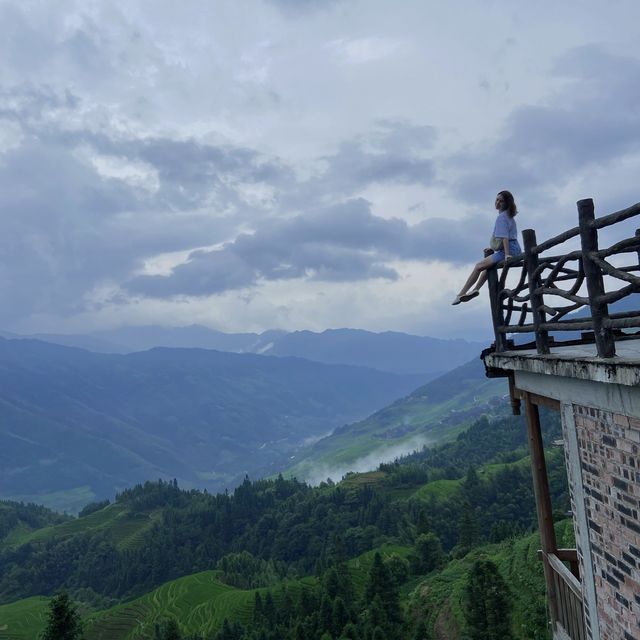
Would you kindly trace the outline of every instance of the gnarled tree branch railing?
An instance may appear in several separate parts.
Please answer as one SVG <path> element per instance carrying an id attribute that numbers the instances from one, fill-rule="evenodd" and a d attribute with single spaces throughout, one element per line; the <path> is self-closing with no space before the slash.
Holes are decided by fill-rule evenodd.
<path id="1" fill-rule="evenodd" d="M 609 247 L 601 249 L 598 245 L 598 230 L 611 226 L 640 215 L 640 203 L 603 217 L 595 218 L 593 199 L 578 201 L 579 225 L 539 244 L 536 240 L 535 231 L 528 229 L 523 231 L 524 254 L 510 258 L 489 269 L 488 279 L 495 338 L 495 350 L 499 352 L 507 350 L 506 335 L 514 333 L 534 333 L 537 352 L 548 355 L 552 341 L 548 332 L 577 331 L 592 331 L 593 335 L 583 335 L 581 342 L 595 342 L 599 357 L 610 358 L 615 356 L 615 341 L 623 329 L 640 328 L 640 310 L 609 313 L 608 306 L 634 293 L 640 292 L 640 277 L 634 273 L 640 272 L 640 228 L 632 237 L 619 240 Z M 581 249 L 547 257 L 546 252 L 576 237 L 580 237 Z M 610 261 L 611 257 L 631 255 L 631 263 L 624 266 L 614 266 Z M 506 283 L 511 279 L 517 282 L 510 289 Z M 584 308 L 588 314 L 573 315 Z M 610 290 L 605 290 L 605 278 L 608 285 L 614 285 Z M 499 277 L 497 266 L 504 267 Z M 623 282 L 625 286 L 614 288 Z"/>

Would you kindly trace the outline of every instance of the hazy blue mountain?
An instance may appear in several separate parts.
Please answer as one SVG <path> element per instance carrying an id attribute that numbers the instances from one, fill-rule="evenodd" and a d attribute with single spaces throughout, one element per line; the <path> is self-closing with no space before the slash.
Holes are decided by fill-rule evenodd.
<path id="1" fill-rule="evenodd" d="M 82 335 L 40 334 L 36 336 L 24 336 L 67 346 L 75 346 L 102 353 L 127 353 L 146 350 L 156 347 L 201 348 L 240 353 L 253 353 L 277 356 L 293 356 L 330 364 L 344 364 L 369 367 L 398 374 L 440 374 L 476 356 L 486 345 L 461 339 L 447 340 L 411 335 L 399 332 L 376 333 L 354 329 L 335 329 L 322 332 L 300 331 L 291 333 L 275 330 L 260 333 L 246 333 L 228 334 L 197 325 L 184 327 L 169 327 L 149 326 L 125 327 Z"/>
<path id="2" fill-rule="evenodd" d="M 486 345 L 458 339 L 447 340 L 416 336 L 398 332 L 375 333 L 357 329 L 335 329 L 317 333 L 302 331 L 285 334 L 274 341 L 272 347 L 263 352 L 268 355 L 297 356 L 320 362 L 362 365 L 397 373 L 442 373 L 464 363 L 477 356 Z"/>
<path id="3" fill-rule="evenodd" d="M 359 367 L 320 364 L 301 359 L 217 352 L 212 350 L 159 348 L 131 354 L 99 354 L 38 341 L 0 339 L 0 497 L 32 499 L 48 493 L 57 506 L 76 500 L 86 502 L 95 497 L 112 496 L 115 490 L 148 479 L 177 477 L 184 485 L 217 489 L 232 485 L 247 472 L 254 477 L 282 468 L 291 450 L 310 438 L 316 438 L 341 425 L 363 417 L 414 389 L 426 376 L 401 376 Z"/>
<path id="4" fill-rule="evenodd" d="M 181 327 L 167 327 L 149 325 L 145 326 L 126 326 L 115 329 L 93 332 L 91 336 L 110 342 L 125 346 L 128 352 L 147 350 L 156 347 L 191 348 L 201 348 L 240 353 L 260 353 L 264 344 L 269 344 L 272 340 L 284 335 L 285 331 L 269 331 L 262 334 L 252 333 L 226 333 L 218 331 L 199 325 L 193 325 Z"/>

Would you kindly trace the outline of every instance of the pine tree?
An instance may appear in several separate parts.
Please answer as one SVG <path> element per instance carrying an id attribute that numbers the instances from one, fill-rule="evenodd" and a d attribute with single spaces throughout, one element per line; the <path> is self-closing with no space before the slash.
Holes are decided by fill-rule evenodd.
<path id="1" fill-rule="evenodd" d="M 465 615 L 469 630 L 471 640 L 511 640 L 510 600 L 507 587 L 494 563 L 485 559 L 481 559 L 474 562 L 470 570 L 465 591 Z"/>
<path id="2" fill-rule="evenodd" d="M 80 617 L 76 610 L 75 606 L 67 594 L 63 592 L 51 599 L 49 603 L 49 615 L 45 629 L 41 637 L 44 640 L 76 640 L 82 637 L 82 625 Z"/>
<path id="3" fill-rule="evenodd" d="M 365 628 L 365 637 L 370 639 L 376 628 L 384 629 L 384 630 L 389 631 L 391 626 L 388 619 L 383 602 L 380 596 L 376 595 L 370 603 L 367 609 Z"/>
<path id="4" fill-rule="evenodd" d="M 340 640 L 359 640 L 360 636 L 357 628 L 353 622 L 348 622 L 345 626 L 342 631 L 340 636 Z"/>
<path id="5" fill-rule="evenodd" d="M 264 617 L 271 627 L 275 626 L 276 618 L 276 612 L 275 605 L 271 591 L 268 591 L 265 599 L 263 603 L 263 613 Z"/>
<path id="6" fill-rule="evenodd" d="M 479 540 L 479 527 L 476 515 L 472 507 L 469 502 L 464 502 L 459 524 L 458 546 L 461 553 L 467 553 Z"/>
<path id="7" fill-rule="evenodd" d="M 254 598 L 253 621 L 254 624 L 258 624 L 262 622 L 263 616 L 263 604 L 262 599 L 260 593 L 256 590 Z"/>
<path id="8" fill-rule="evenodd" d="M 417 574 L 429 573 L 435 569 L 440 568 L 445 560 L 445 555 L 439 539 L 434 533 L 429 533 L 425 534 L 421 534 L 417 537 L 415 545 L 415 552 L 410 555 L 409 559 L 412 571 Z"/>
<path id="9" fill-rule="evenodd" d="M 171 618 L 168 618 L 155 625 L 155 629 L 154 640 L 181 640 L 182 636 L 180 632 L 179 627 L 175 619 Z"/>
<path id="10" fill-rule="evenodd" d="M 427 635 L 427 627 L 425 621 L 421 620 L 418 624 L 416 628 L 413 636 L 413 640 L 427 640 L 428 636 Z"/>
<path id="11" fill-rule="evenodd" d="M 369 580 L 366 588 L 365 595 L 366 601 L 370 603 L 374 601 L 376 597 L 380 598 L 385 614 L 391 625 L 395 625 L 401 623 L 401 613 L 399 601 L 399 593 L 398 588 L 387 567 L 382 560 L 380 553 L 376 552 L 369 575 Z"/>
<path id="12" fill-rule="evenodd" d="M 333 603 L 332 617 L 333 623 L 333 628 L 335 633 L 339 633 L 349 621 L 350 618 L 348 610 L 343 599 L 338 596 Z"/>
<path id="13" fill-rule="evenodd" d="M 388 637 L 381 627 L 376 627 L 373 632 L 372 636 L 372 640 L 388 640 Z"/>
<path id="14" fill-rule="evenodd" d="M 324 631 L 333 632 L 333 606 L 331 601 L 327 594 L 323 594 L 321 601 L 320 612 L 320 628 Z"/>
<path id="15" fill-rule="evenodd" d="M 340 582 L 338 574 L 335 568 L 332 567 L 325 573 L 323 581 L 325 590 L 329 597 L 333 599 L 339 594 L 340 590 Z"/>
<path id="16" fill-rule="evenodd" d="M 474 507 L 480 506 L 482 490 L 482 486 L 480 480 L 474 467 L 469 467 L 464 481 L 462 485 L 462 491 L 467 501 Z"/>

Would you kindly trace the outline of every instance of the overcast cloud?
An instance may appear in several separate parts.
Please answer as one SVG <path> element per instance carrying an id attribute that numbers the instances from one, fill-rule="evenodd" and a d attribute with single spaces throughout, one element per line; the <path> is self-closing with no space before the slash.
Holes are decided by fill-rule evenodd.
<path id="1" fill-rule="evenodd" d="M 498 0 L 487 4 L 463 0 L 457 6 L 410 0 L 392 6 L 380 0 L 248 0 L 238 3 L 198 0 L 179 7 L 175 2 L 113 1 L 81 2 L 0 2 L 0 297 L 0 329 L 16 331 L 84 331 L 116 325 L 199 322 L 221 330 L 312 329 L 346 326 L 444 336 L 488 336 L 490 323 L 485 301 L 452 310 L 448 304 L 491 234 L 495 191 L 509 187 L 518 198 L 520 228 L 535 227 L 540 239 L 576 224 L 575 200 L 594 196 L 600 214 L 638 202 L 637 177 L 640 165 L 640 63 L 635 32 L 640 6 L 630 0 L 562 6 L 546 1 L 529 6 Z"/>

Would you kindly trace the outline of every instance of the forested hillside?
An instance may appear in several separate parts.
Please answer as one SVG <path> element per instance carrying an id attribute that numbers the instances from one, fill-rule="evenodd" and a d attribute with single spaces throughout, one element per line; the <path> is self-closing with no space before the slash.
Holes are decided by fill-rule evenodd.
<path id="1" fill-rule="evenodd" d="M 232 494 L 212 494 L 182 490 L 173 482 L 146 483 L 121 492 L 113 504 L 90 506 L 80 518 L 33 531 L 10 531 L 0 549 L 0 599 L 7 604 L 0 612 L 8 618 L 32 596 L 51 594 L 62 587 L 70 592 L 86 612 L 99 611 L 86 619 L 91 638 L 128 638 L 137 628 L 135 620 L 148 615 L 147 629 L 164 624 L 160 610 L 144 594 L 182 576 L 215 570 L 196 584 L 184 583 L 169 592 L 192 594 L 184 597 L 196 607 L 197 593 L 219 593 L 218 617 L 193 617 L 183 599 L 175 622 L 184 634 L 208 634 L 219 639 L 334 638 L 456 638 L 470 623 L 460 602 L 472 571 L 482 572 L 483 579 L 503 581 L 505 597 L 513 609 L 513 638 L 544 638 L 544 604 L 534 550 L 537 543 L 522 538 L 534 529 L 535 513 L 522 419 L 507 416 L 491 420 L 482 418 L 448 444 L 387 464 L 368 474 L 351 474 L 339 483 L 312 488 L 293 479 L 246 481 Z M 559 515 L 568 507 L 561 450 L 551 450 L 548 457 L 553 495 Z M 560 433 L 556 416 L 545 416 L 545 437 L 550 441 Z M 524 563 L 533 580 L 522 600 L 522 573 L 508 568 Z M 498 577 L 477 561 L 491 556 Z M 126 610 L 112 605 L 139 596 Z M 529 636 L 516 627 L 527 619 Z M 525 613 L 526 606 L 535 608 L 534 616 Z M 259 589 L 247 599 L 244 590 Z"/>

